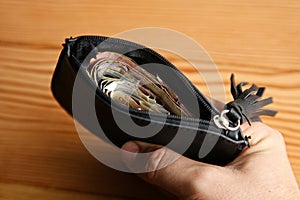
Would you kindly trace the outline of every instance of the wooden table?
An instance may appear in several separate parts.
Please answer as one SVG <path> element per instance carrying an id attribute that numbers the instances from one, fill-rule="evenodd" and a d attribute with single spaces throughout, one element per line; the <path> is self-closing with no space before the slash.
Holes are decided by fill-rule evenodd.
<path id="1" fill-rule="evenodd" d="M 0 58 L 1 62 L 0 75 L 0 199 L 118 199 L 122 198 L 135 199 L 165 199 L 160 192 L 132 175 L 116 171 L 103 165 L 91 156 L 82 144 L 75 130 L 73 121 L 53 98 L 50 89 L 50 80 L 65 37 L 89 34 L 110 36 L 129 29 L 149 26 L 169 28 L 183 33 L 194 39 L 206 49 L 217 65 L 227 89 L 227 100 L 230 100 L 228 80 L 231 72 L 235 72 L 238 81 L 247 80 L 268 88 L 265 96 L 273 96 L 276 102 L 270 107 L 280 111 L 276 118 L 265 118 L 264 122 L 281 131 L 285 138 L 289 157 L 295 174 L 300 183 L 300 101 L 300 5 L 299 1 L 265 1 L 255 0 L 250 2 L 229 0 L 221 1 L 203 1 L 199 0 L 183 1 L 161 1 L 157 0 L 147 1 L 130 0 L 126 1 L 67 0 L 63 1 L 28 1 L 13 0 L 1 2 L 0 13 Z M 205 85 L 196 77 L 195 72 L 185 63 L 171 56 L 165 55 L 205 92 Z"/>

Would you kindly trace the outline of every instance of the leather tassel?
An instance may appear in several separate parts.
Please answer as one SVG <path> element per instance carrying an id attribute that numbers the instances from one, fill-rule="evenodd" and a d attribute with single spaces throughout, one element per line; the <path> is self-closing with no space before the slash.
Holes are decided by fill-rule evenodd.
<path id="1" fill-rule="evenodd" d="M 273 102 L 272 97 L 264 99 L 260 98 L 264 95 L 265 88 L 261 87 L 258 87 L 254 84 L 249 88 L 243 91 L 242 87 L 248 84 L 248 82 L 242 82 L 237 85 L 236 86 L 235 81 L 234 74 L 231 74 L 231 93 L 233 97 L 234 101 L 232 101 L 225 105 L 224 109 L 230 111 L 226 114 L 228 118 L 233 124 L 237 124 L 239 120 L 241 124 L 246 120 L 251 126 L 251 121 L 255 121 L 260 120 L 259 115 L 276 116 L 277 110 L 263 109 L 263 107 L 268 105 Z"/>

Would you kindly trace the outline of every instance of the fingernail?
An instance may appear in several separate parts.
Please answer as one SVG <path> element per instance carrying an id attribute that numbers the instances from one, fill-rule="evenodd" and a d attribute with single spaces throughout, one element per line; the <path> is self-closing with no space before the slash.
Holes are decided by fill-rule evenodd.
<path id="1" fill-rule="evenodd" d="M 136 146 L 137 144 L 139 148 L 139 152 L 143 153 L 147 153 L 152 152 L 162 147 L 163 146 L 152 144 L 146 143 L 144 142 L 136 141 Z"/>
<path id="2" fill-rule="evenodd" d="M 123 151 L 124 150 L 132 153 L 138 153 L 139 151 L 139 147 L 135 142 L 131 141 L 130 141 L 126 143 L 122 146 Z"/>
<path id="3" fill-rule="evenodd" d="M 135 142 L 129 141 L 122 146 L 122 150 L 124 150 L 125 151 L 121 151 L 122 157 L 122 158 L 124 162 L 127 166 L 128 167 L 132 169 L 134 166 L 134 162 L 136 158 L 137 154 L 139 151 L 140 150 L 138 145 Z"/>

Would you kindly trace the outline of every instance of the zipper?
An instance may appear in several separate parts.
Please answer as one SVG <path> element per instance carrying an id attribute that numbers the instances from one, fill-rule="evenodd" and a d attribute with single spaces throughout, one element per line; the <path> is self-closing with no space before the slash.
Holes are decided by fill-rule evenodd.
<path id="1" fill-rule="evenodd" d="M 108 39 L 120 44 L 135 47 L 138 49 L 142 49 L 147 52 L 157 57 L 173 69 L 176 73 L 187 85 L 205 107 L 210 112 L 213 117 L 211 121 L 207 120 L 189 117 L 173 115 L 169 115 L 166 117 L 172 121 L 181 122 L 185 124 L 194 125 L 193 128 L 201 129 L 206 130 L 210 127 L 216 128 L 217 132 L 222 135 L 227 136 L 237 142 L 238 137 L 241 144 L 246 142 L 245 138 L 238 136 L 239 125 L 234 127 L 230 126 L 230 122 L 224 116 L 224 110 L 221 114 L 213 105 L 211 105 L 208 101 L 191 83 L 175 66 L 162 56 L 148 47 L 141 45 L 128 41 L 122 39 L 105 37 L 103 36 L 82 36 L 78 37 L 65 39 L 64 47 L 67 47 L 67 52 L 69 57 L 71 57 L 70 47 L 68 44 L 74 43 L 79 39 L 90 42 L 91 40 L 94 41 L 99 40 L 103 41 Z M 141 117 L 141 115 L 148 116 L 149 112 L 144 110 L 138 110 L 133 108 L 129 108 L 130 113 L 134 114 L 137 117 Z M 106 95 L 102 93 L 96 85 L 97 94 L 104 98 L 107 104 L 111 104 L 112 102 L 110 98 Z M 72 55 L 72 60 L 74 60 L 78 66 L 82 64 L 76 57 Z M 115 103 L 116 108 L 124 111 L 125 113 L 126 109 L 120 105 Z M 151 113 L 151 116 L 160 117 L 164 117 L 166 116 L 158 113 Z M 88 81 L 93 85 L 95 85 L 91 80 L 86 77 L 87 81 Z M 79 68 L 78 67 L 79 71 L 84 71 Z"/>

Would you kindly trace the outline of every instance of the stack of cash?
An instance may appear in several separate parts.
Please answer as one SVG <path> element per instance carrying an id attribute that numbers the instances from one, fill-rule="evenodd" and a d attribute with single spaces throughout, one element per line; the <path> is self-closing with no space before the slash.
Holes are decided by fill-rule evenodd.
<path id="1" fill-rule="evenodd" d="M 101 91 L 107 95 L 113 100 L 120 103 L 139 110 L 144 110 L 158 113 L 187 116 L 191 116 L 190 112 L 185 107 L 179 100 L 176 94 L 162 81 L 158 75 L 154 76 L 139 66 L 136 62 L 124 55 L 113 52 L 99 52 L 96 57 L 91 59 L 87 71 L 93 81 L 97 84 Z"/>

